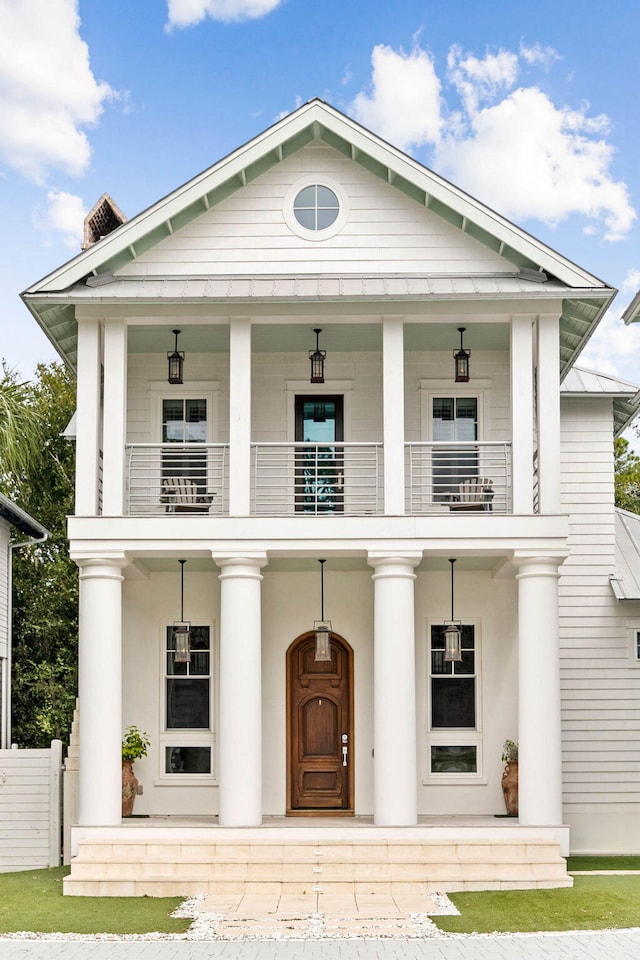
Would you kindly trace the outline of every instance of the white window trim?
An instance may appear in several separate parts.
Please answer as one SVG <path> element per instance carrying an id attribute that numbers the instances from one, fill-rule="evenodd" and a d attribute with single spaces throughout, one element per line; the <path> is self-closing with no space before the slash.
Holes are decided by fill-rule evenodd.
<path id="1" fill-rule="evenodd" d="M 434 618 L 427 621 L 426 652 L 426 681 L 425 750 L 426 772 L 422 779 L 424 785 L 440 784 L 445 785 L 481 785 L 489 783 L 484 771 L 482 721 L 482 687 L 481 676 L 482 664 L 481 625 L 479 620 L 461 617 L 461 624 L 474 626 L 475 672 L 475 693 L 476 725 L 474 729 L 466 728 L 431 728 L 431 628 L 436 625 L 442 626 L 443 618 Z M 477 772 L 472 774 L 431 773 L 431 745 L 436 746 L 476 746 Z"/>
<path id="2" fill-rule="evenodd" d="M 152 434 L 150 442 L 162 443 L 162 404 L 165 399 L 192 400 L 205 399 L 207 404 L 207 443 L 213 443 L 219 435 L 219 397 L 220 383 L 216 381 L 191 381 L 187 384 L 179 386 L 171 385 L 164 381 L 148 381 L 148 388 L 150 395 L 150 421 Z"/>
<path id="3" fill-rule="evenodd" d="M 348 199 L 342 187 L 330 177 L 318 173 L 298 180 L 287 190 L 283 200 L 283 216 L 286 224 L 291 232 L 302 239 L 314 242 L 320 242 L 328 240 L 334 237 L 344 228 L 349 216 L 349 206 Z M 306 187 L 314 185 L 325 186 L 332 190 L 338 199 L 339 209 L 337 218 L 329 227 L 317 231 L 304 228 L 296 218 L 293 208 L 294 201 L 300 191 Z"/>
<path id="4" fill-rule="evenodd" d="M 173 621 L 165 620 L 160 625 L 161 640 L 159 645 L 161 658 L 160 672 L 159 715 L 158 719 L 159 741 L 158 778 L 154 781 L 154 786 L 194 786 L 203 785 L 210 786 L 218 784 L 218 760 L 217 737 L 218 697 L 219 653 L 214 622 L 202 620 L 191 621 L 191 626 L 207 626 L 210 632 L 210 730 L 166 729 L 166 646 L 167 628 L 173 626 Z M 165 772 L 165 748 L 172 746 L 206 746 L 211 748 L 211 774 L 173 774 Z"/>
<path id="5" fill-rule="evenodd" d="M 431 380 L 421 379 L 419 383 L 421 420 L 421 437 L 423 441 L 433 441 L 432 403 L 435 398 L 451 397 L 456 399 L 472 397 L 478 400 L 478 441 L 491 439 L 489 427 L 490 421 L 490 400 L 493 381 L 489 379 L 475 380 L 471 381 L 467 384 L 456 383 L 451 380 Z"/>
<path id="6" fill-rule="evenodd" d="M 638 655 L 638 641 L 640 638 L 640 619 L 626 621 L 628 643 L 629 665 L 634 668 L 640 669 L 640 658 Z"/>

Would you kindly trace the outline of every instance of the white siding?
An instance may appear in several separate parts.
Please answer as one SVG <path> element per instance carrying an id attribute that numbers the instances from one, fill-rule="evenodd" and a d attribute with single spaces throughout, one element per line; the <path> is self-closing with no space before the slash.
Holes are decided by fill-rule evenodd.
<path id="1" fill-rule="evenodd" d="M 611 850 L 618 842 L 611 827 L 617 817 L 624 819 L 629 812 L 625 805 L 640 802 L 640 766 L 637 749 L 640 732 L 640 674 L 630 660 L 626 621 L 639 606 L 617 603 L 608 580 L 615 570 L 613 459 L 611 400 L 602 399 L 584 400 L 565 398 L 562 402 L 562 499 L 571 516 L 569 544 L 572 553 L 561 569 L 560 596 L 564 797 L 565 818 L 573 827 L 572 850 Z M 625 834 L 621 852 L 639 852 L 640 837 L 634 812 Z"/>
<path id="2" fill-rule="evenodd" d="M 120 276 L 211 275 L 267 273 L 286 274 L 303 270 L 313 273 L 410 273 L 430 272 L 450 274 L 513 272 L 513 267 L 496 254 L 329 147 L 320 145 L 306 147 L 160 243 L 117 272 Z M 286 195 L 296 183 L 311 176 L 336 182 L 348 199 L 349 215 L 343 229 L 327 240 L 300 239 L 287 225 L 282 212 Z"/>

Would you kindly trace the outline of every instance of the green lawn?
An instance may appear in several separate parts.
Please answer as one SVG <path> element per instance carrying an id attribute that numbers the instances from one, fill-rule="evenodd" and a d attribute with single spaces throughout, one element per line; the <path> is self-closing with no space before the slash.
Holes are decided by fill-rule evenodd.
<path id="1" fill-rule="evenodd" d="M 182 933 L 189 927 L 191 920 L 170 918 L 170 914 L 185 898 L 130 898 L 62 897 L 62 879 L 70 870 L 65 867 L 51 869 L 0 874 L 0 934 L 23 931 L 92 934 L 98 933 L 139 934 L 154 932 Z"/>
<path id="2" fill-rule="evenodd" d="M 573 888 L 542 890 L 495 891 L 449 894 L 451 900 L 461 912 L 461 916 L 441 916 L 432 918 L 442 931 L 462 933 L 522 932 L 580 930 L 633 927 L 640 925 L 640 876 L 578 876 Z M 594 869 L 615 869 L 599 866 Z"/>

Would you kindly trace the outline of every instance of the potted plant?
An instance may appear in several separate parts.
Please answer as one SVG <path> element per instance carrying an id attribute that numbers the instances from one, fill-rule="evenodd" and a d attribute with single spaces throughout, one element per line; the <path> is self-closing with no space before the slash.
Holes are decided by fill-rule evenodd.
<path id="1" fill-rule="evenodd" d="M 518 744 L 512 740 L 506 739 L 503 746 L 502 761 L 506 763 L 502 776 L 502 787 L 505 804 L 508 816 L 518 816 Z"/>
<path id="2" fill-rule="evenodd" d="M 138 781 L 133 772 L 133 763 L 136 759 L 146 756 L 150 743 L 148 736 L 145 732 L 141 731 L 134 724 L 126 728 L 122 743 L 122 817 L 128 817 L 132 815 L 134 802 L 138 786 Z"/>

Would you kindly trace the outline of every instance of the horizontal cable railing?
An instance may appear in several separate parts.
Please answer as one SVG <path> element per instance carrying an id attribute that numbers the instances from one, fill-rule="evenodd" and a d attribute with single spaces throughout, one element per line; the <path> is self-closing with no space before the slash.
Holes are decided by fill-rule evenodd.
<path id="1" fill-rule="evenodd" d="M 185 514 L 222 514 L 228 512 L 228 445 L 219 443 L 172 443 L 166 444 L 140 443 L 126 445 L 126 493 L 127 513 L 132 516 L 144 516 L 176 513 Z"/>
<path id="2" fill-rule="evenodd" d="M 506 441 L 433 441 L 406 443 L 407 511 L 414 516 L 439 513 L 478 512 L 511 513 L 511 443 Z"/>
<path id="3" fill-rule="evenodd" d="M 348 515 L 355 516 L 383 514 L 383 443 L 334 442 L 330 443 L 296 442 L 280 443 L 252 443 L 252 511 L 255 515 L 270 516 Z"/>

